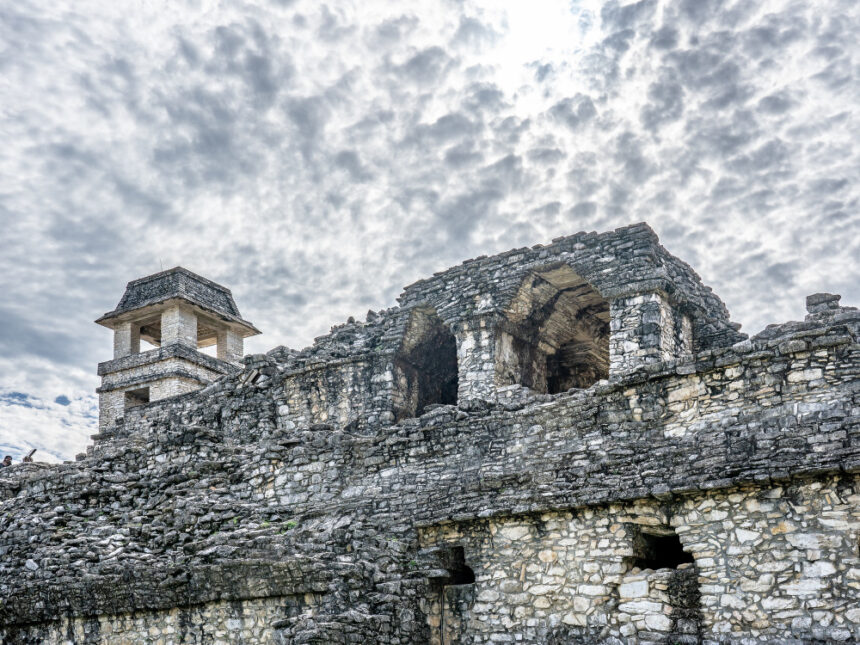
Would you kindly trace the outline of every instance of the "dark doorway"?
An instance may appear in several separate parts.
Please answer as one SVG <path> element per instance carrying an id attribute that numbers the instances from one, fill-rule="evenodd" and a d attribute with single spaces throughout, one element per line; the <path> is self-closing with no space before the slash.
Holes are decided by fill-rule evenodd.
<path id="1" fill-rule="evenodd" d="M 418 416 L 426 411 L 427 406 L 434 404 L 453 405 L 457 404 L 458 380 L 456 338 L 432 310 L 416 309 L 411 315 L 403 342 L 394 362 L 395 373 L 394 402 L 396 420 Z"/>
<path id="2" fill-rule="evenodd" d="M 456 546 L 449 549 L 446 554 L 445 561 L 445 566 L 451 577 L 447 585 L 454 585 L 471 584 L 475 582 L 475 576 L 474 572 L 465 562 L 464 548 L 461 546 Z"/>

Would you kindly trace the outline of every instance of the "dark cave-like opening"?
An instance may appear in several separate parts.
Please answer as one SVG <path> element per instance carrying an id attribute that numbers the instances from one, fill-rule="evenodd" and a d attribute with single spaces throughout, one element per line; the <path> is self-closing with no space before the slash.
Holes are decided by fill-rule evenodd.
<path id="1" fill-rule="evenodd" d="M 395 416 L 397 420 L 422 415 L 428 406 L 433 404 L 452 405 L 457 404 L 458 383 L 457 346 L 455 337 L 433 311 L 418 311 L 413 314 L 404 339 L 402 351 L 395 358 Z"/>
<path id="2" fill-rule="evenodd" d="M 496 372 L 499 385 L 519 384 L 543 393 L 557 394 L 573 388 L 586 388 L 609 376 L 609 303 L 593 287 L 565 264 L 536 271 L 527 276 L 507 309 L 505 322 L 501 325 L 496 346 Z"/>
<path id="3" fill-rule="evenodd" d="M 634 539 L 634 556 L 632 564 L 641 569 L 651 569 L 676 568 L 683 563 L 694 563 L 694 557 L 684 550 L 677 534 L 659 535 L 639 532 Z"/>

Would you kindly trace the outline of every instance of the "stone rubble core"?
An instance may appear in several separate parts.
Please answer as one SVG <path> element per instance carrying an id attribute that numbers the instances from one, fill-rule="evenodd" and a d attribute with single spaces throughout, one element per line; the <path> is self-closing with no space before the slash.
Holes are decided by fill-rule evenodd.
<path id="1" fill-rule="evenodd" d="M 424 643 L 787 644 L 860 642 L 860 348 L 860 313 L 829 293 L 809 296 L 805 321 L 770 326 L 752 338 L 740 333 L 723 304 L 686 264 L 666 252 L 646 224 L 602 234 L 582 233 L 530 248 L 472 260 L 405 288 L 397 307 L 339 325 L 302 352 L 282 347 L 243 359 L 242 366 L 195 383 L 196 390 L 161 400 L 112 402 L 91 447 L 72 464 L 19 464 L 0 472 L 0 640 L 4 643 Z M 154 363 L 206 361 L 191 342 L 188 313 L 247 326 L 223 299 L 219 307 L 195 294 L 172 302 L 130 285 L 117 312 L 165 306 L 159 324 L 181 341 L 155 349 Z M 137 369 L 133 331 L 115 326 L 121 369 Z"/>

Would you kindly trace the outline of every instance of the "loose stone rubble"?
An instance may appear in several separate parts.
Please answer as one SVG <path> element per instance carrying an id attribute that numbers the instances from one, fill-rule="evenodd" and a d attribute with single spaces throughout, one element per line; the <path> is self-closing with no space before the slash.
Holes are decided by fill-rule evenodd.
<path id="1" fill-rule="evenodd" d="M 860 347 L 860 313 L 829 293 L 809 296 L 805 321 L 773 325 L 749 339 L 691 268 L 668 253 L 645 224 L 602 234 L 580 233 L 545 245 L 472 260 L 405 288 L 397 307 L 339 325 L 306 350 L 277 347 L 189 393 L 148 403 L 131 401 L 104 425 L 84 456 L 63 465 L 23 464 L 0 471 L 0 640 L 4 643 L 433 643 L 631 643 L 860 643 Z"/>

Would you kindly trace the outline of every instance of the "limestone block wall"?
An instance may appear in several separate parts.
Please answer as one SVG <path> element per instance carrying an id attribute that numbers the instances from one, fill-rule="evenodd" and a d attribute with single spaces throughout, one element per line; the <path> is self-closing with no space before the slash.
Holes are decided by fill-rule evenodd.
<path id="1" fill-rule="evenodd" d="M 151 399 L 156 400 L 177 396 L 195 391 L 200 388 L 200 381 L 207 375 L 201 370 L 196 374 L 197 378 L 178 377 L 155 380 L 150 385 L 150 393 Z M 211 374 L 209 378 L 217 378 L 221 376 L 220 374 Z"/>
<path id="2" fill-rule="evenodd" d="M 742 637 L 755 642 L 857 642 L 860 638 L 860 476 L 794 483 L 784 487 L 748 487 L 666 503 L 646 501 L 570 512 L 508 517 L 427 527 L 419 532 L 422 547 L 463 546 L 466 564 L 475 571 L 474 602 L 466 607 L 450 590 L 433 589 L 427 601 L 433 643 L 454 642 L 486 643 L 509 642 L 626 642 L 719 643 Z M 636 530 L 665 532 L 671 524 L 694 563 L 671 568 L 639 570 L 634 560 Z M 461 640 L 441 640 L 446 626 L 450 637 L 457 631 Z"/>
<path id="3" fill-rule="evenodd" d="M 597 639 L 614 633 L 609 626 L 618 612 L 618 588 L 627 569 L 624 559 L 633 556 L 632 538 L 623 522 L 631 517 L 621 515 L 618 509 L 595 512 L 589 509 L 580 514 L 553 513 L 534 516 L 506 517 L 462 525 L 444 525 L 422 531 L 421 541 L 424 546 L 463 545 L 467 563 L 475 572 L 474 604 L 459 619 L 468 624 L 462 631 L 475 643 L 512 642 L 547 642 L 586 637 Z M 658 509 L 643 506 L 636 520 L 665 522 Z M 443 644 L 440 630 L 431 642 Z"/>
<path id="4" fill-rule="evenodd" d="M 182 344 L 173 344 L 145 352 L 122 357 L 99 364 L 99 373 L 102 377 L 102 385 L 98 390 L 100 403 L 99 429 L 103 431 L 126 413 L 125 393 L 148 387 L 150 402 L 194 391 L 226 374 L 236 371 L 236 367 L 228 363 L 214 359 Z"/>
<path id="5" fill-rule="evenodd" d="M 743 634 L 760 641 L 841 642 L 860 642 L 860 478 L 855 476 L 794 483 L 785 486 L 753 488 L 719 492 L 702 499 L 689 499 L 680 504 L 672 522 L 685 545 L 695 555 L 699 574 L 702 609 L 710 639 L 716 642 Z"/>
<path id="6" fill-rule="evenodd" d="M 322 424 L 344 426 L 393 421 L 392 406 L 392 366 L 382 367 L 388 361 L 357 360 L 341 362 L 335 365 L 324 365 L 293 374 L 284 379 L 283 396 L 276 399 L 278 403 L 277 413 L 279 426 L 287 429 Z"/>
<path id="7" fill-rule="evenodd" d="M 205 378 L 214 379 L 220 377 L 220 373 L 209 372 L 208 370 L 183 370 L 174 372 L 175 376 L 159 379 L 147 380 L 145 385 L 149 390 L 150 401 L 155 401 L 192 392 L 200 389 L 201 383 Z M 104 429 L 111 425 L 116 419 L 124 416 L 130 410 L 126 406 L 126 392 L 139 389 L 142 385 L 138 383 L 99 393 L 99 428 Z M 194 374 L 195 378 L 186 377 L 181 374 Z"/>
<path id="8" fill-rule="evenodd" d="M 634 570 L 622 577 L 618 590 L 618 612 L 613 621 L 613 627 L 617 626 L 618 639 L 634 642 L 664 641 L 678 645 L 686 643 L 700 643 L 702 639 L 703 622 L 697 569 L 695 565 L 687 563 L 672 569 L 664 568 L 656 569 Z"/>
<path id="9" fill-rule="evenodd" d="M 217 359 L 233 363 L 239 363 L 244 355 L 243 344 L 244 346 L 243 338 L 240 334 L 230 329 L 223 328 L 217 330 L 216 342 L 217 346 Z"/>
<path id="10" fill-rule="evenodd" d="M 139 353 L 140 349 L 140 327 L 137 323 L 126 322 L 117 324 L 114 333 L 114 359 L 130 355 Z"/>
<path id="11" fill-rule="evenodd" d="M 162 347 L 174 344 L 181 344 L 192 348 L 197 348 L 197 315 L 189 305 L 175 304 L 161 313 L 161 337 Z"/>
<path id="12" fill-rule="evenodd" d="M 131 613 L 80 618 L 61 617 L 56 621 L 19 630 L 14 633 L 15 645 L 41 645 L 48 643 L 67 645 L 78 643 L 100 643 L 106 645 L 162 645 L 180 643 L 191 645 L 226 645 L 231 644 L 256 645 L 286 645 L 282 631 L 277 628 L 286 619 L 300 615 L 314 605 L 313 593 L 299 596 L 273 597 L 247 600 L 221 601 L 159 611 L 143 611 Z M 0 639 L 7 642 L 0 628 Z"/>
<path id="13" fill-rule="evenodd" d="M 106 428 L 118 418 L 122 417 L 125 409 L 125 392 L 120 390 L 116 390 L 109 392 L 101 392 L 98 394 L 99 400 L 99 428 Z"/>
<path id="14" fill-rule="evenodd" d="M 497 385 L 496 355 L 500 351 L 494 318 L 480 317 L 459 324 L 457 328 L 458 384 L 458 401 L 479 400 L 492 400 L 495 396 Z"/>
<path id="15" fill-rule="evenodd" d="M 190 379 L 196 379 L 203 384 L 207 384 L 223 375 L 226 371 L 221 365 L 213 364 L 214 361 L 204 362 L 197 360 L 189 360 L 183 356 L 170 356 L 158 360 L 159 350 L 153 350 L 156 360 L 151 362 L 145 360 L 150 352 L 143 354 L 138 354 L 142 359 L 140 364 L 131 365 L 127 368 L 114 371 L 104 376 L 101 389 L 108 390 L 115 388 L 131 389 L 140 384 L 164 376 L 170 376 L 174 375 Z"/>
<path id="16" fill-rule="evenodd" d="M 671 360 L 683 360 L 691 357 L 693 350 L 693 332 L 690 318 L 673 307 L 665 293 L 652 292 L 611 300 L 610 339 L 610 375 L 619 375 L 655 363 Z"/>

